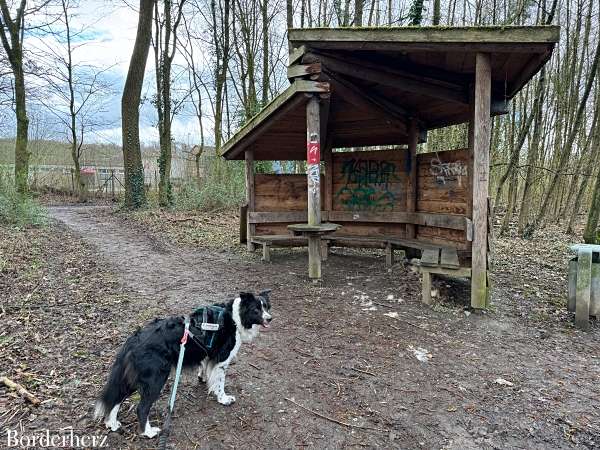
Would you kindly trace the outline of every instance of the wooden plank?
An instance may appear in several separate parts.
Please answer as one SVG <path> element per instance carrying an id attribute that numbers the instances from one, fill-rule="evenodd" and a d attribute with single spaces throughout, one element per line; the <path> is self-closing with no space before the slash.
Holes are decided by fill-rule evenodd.
<path id="1" fill-rule="evenodd" d="M 240 231 L 239 229 L 240 236 L 239 241 L 241 245 L 247 243 L 248 219 L 248 206 L 249 205 L 245 204 L 240 207 Z"/>
<path id="2" fill-rule="evenodd" d="M 428 271 L 421 271 L 422 279 L 422 303 L 429 305 L 431 305 L 432 301 L 431 295 L 432 285 L 432 274 Z"/>
<path id="3" fill-rule="evenodd" d="M 371 116 L 375 115 L 380 117 L 383 123 L 398 129 L 403 134 L 407 134 L 407 128 L 406 119 L 387 110 L 383 110 L 380 105 L 363 96 L 361 92 L 357 89 L 355 85 L 338 75 L 329 74 L 331 78 L 335 93 L 348 102 L 360 109 L 364 110 L 364 116 Z"/>
<path id="4" fill-rule="evenodd" d="M 408 177 L 406 203 L 406 208 L 407 212 L 412 213 L 416 212 L 417 196 L 417 173 L 418 169 L 417 158 L 418 129 L 416 120 L 411 119 L 409 126 L 409 137 L 408 152 L 407 167 Z M 407 224 L 406 232 L 407 238 L 416 238 L 416 228 L 414 224 Z"/>
<path id="5" fill-rule="evenodd" d="M 254 170 L 254 161 L 253 150 L 250 149 L 245 151 L 245 169 L 246 191 L 246 201 L 248 214 L 255 210 L 255 193 L 254 186 L 255 188 Z M 251 240 L 255 233 L 255 225 L 247 221 L 247 228 L 246 239 L 248 251 L 254 251 L 254 245 Z"/>
<path id="6" fill-rule="evenodd" d="M 301 59 L 307 51 L 307 47 L 303 45 L 299 45 L 301 46 L 296 47 L 289 53 L 288 62 L 288 66 L 291 66 L 297 62 L 301 60 Z"/>
<path id="7" fill-rule="evenodd" d="M 307 222 L 307 210 L 302 211 L 268 211 L 252 212 L 248 214 L 248 219 L 250 223 L 258 224 L 259 223 L 296 223 Z M 328 221 L 328 211 L 322 211 L 321 214 L 322 220 Z"/>
<path id="8" fill-rule="evenodd" d="M 478 53 L 476 57 L 476 73 L 474 99 L 473 154 L 473 217 L 474 233 L 472 247 L 471 307 L 481 309 L 485 308 L 487 295 L 487 221 L 489 174 L 490 119 L 491 81 L 490 54 Z"/>
<path id="9" fill-rule="evenodd" d="M 335 57 L 318 55 L 318 57 L 325 68 L 336 73 L 364 80 L 386 86 L 402 91 L 438 98 L 457 103 L 468 104 L 468 98 L 465 92 L 461 90 L 448 88 L 437 84 L 421 81 L 417 79 L 409 78 L 400 73 L 395 73 L 390 67 L 364 62 L 352 64 Z M 337 81 L 340 78 L 331 76 Z"/>
<path id="10" fill-rule="evenodd" d="M 317 75 L 321 73 L 321 63 L 319 62 L 308 64 L 298 64 L 288 67 L 287 72 L 287 78 L 289 79 L 305 77 L 308 77 L 312 75 Z"/>
<path id="11" fill-rule="evenodd" d="M 578 328 L 586 330 L 589 328 L 589 321 L 591 289 L 592 249 L 580 249 L 578 253 L 577 281 L 576 290 L 576 300 L 575 323 Z"/>
<path id="12" fill-rule="evenodd" d="M 458 255 L 456 249 L 447 247 L 443 247 L 441 251 L 441 255 L 440 264 L 442 267 L 451 268 L 456 268 L 460 267 Z"/>
<path id="13" fill-rule="evenodd" d="M 553 44 L 558 42 L 559 38 L 560 26 L 501 26 L 467 27 L 431 27 L 392 27 L 370 28 L 344 28 L 332 29 L 326 28 L 288 29 L 289 40 L 295 44 L 312 44 L 311 47 L 318 48 L 320 43 L 331 42 L 360 43 L 362 49 L 368 49 L 370 43 L 417 44 L 427 43 L 444 44 L 450 43 L 480 45 L 491 44 L 509 44 L 508 50 L 516 51 L 525 44 Z M 447 50 L 445 46 L 439 45 L 441 51 Z"/>
<path id="14" fill-rule="evenodd" d="M 246 147 L 254 142 L 280 119 L 300 105 L 306 103 L 307 98 L 299 93 L 327 93 L 330 89 L 329 84 L 324 82 L 305 80 L 297 80 L 253 117 L 221 147 L 221 155 L 227 159 L 235 159 Z"/>
<path id="15" fill-rule="evenodd" d="M 333 156 L 332 152 L 331 139 L 327 139 L 325 148 L 324 153 L 325 171 L 324 180 L 324 209 L 328 212 L 333 211 Z M 325 220 L 330 220 L 328 219 L 322 219 Z"/>
<path id="16" fill-rule="evenodd" d="M 418 267 L 420 273 L 426 272 L 461 278 L 470 278 L 471 274 L 471 269 L 469 268 L 463 267 L 455 269 L 446 268 L 438 267 Z"/>
<path id="17" fill-rule="evenodd" d="M 389 223 L 398 223 L 411 224 L 436 227 L 464 231 L 466 226 L 464 217 L 456 215 L 426 213 L 416 212 L 412 213 L 408 212 L 383 212 L 361 211 L 332 211 L 329 215 L 329 220 L 333 222 L 347 222 L 345 221 L 358 222 Z"/>
<path id="18" fill-rule="evenodd" d="M 420 258 L 421 265 L 426 266 L 439 266 L 439 257 L 440 251 L 439 247 L 434 249 L 424 249 L 422 253 L 421 260 Z"/>

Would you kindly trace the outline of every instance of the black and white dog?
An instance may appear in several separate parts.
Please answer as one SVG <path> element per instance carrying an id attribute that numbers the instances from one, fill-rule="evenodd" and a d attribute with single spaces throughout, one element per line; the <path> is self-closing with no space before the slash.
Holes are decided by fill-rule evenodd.
<path id="1" fill-rule="evenodd" d="M 158 398 L 172 368 L 177 365 L 181 340 L 184 333 L 186 317 L 179 316 L 165 319 L 156 319 L 129 337 L 117 355 L 107 382 L 97 402 L 94 414 L 95 418 L 106 418 L 105 425 L 115 432 L 120 426 L 117 416 L 121 403 L 136 391 L 140 394 L 141 399 L 137 408 L 137 416 L 144 435 L 152 439 L 160 432 L 160 428 L 151 426 L 148 419 L 150 408 Z M 204 308 L 200 308 L 189 316 L 189 326 L 190 338 L 187 342 L 182 365 L 187 368 L 200 367 L 198 377 L 207 382 L 208 391 L 216 396 L 218 402 L 224 405 L 229 405 L 235 402 L 235 397 L 224 392 L 226 369 L 239 350 L 242 342 L 249 342 L 258 335 L 260 327 L 268 327 L 271 320 L 269 295 L 270 289 L 256 294 L 241 292 L 238 297 L 225 303 L 219 303 L 207 308 L 209 318 L 215 319 L 217 314 L 220 324 L 217 331 L 213 322 L 210 327 L 206 325 L 207 314 Z M 197 339 L 201 335 L 211 340 Z"/>

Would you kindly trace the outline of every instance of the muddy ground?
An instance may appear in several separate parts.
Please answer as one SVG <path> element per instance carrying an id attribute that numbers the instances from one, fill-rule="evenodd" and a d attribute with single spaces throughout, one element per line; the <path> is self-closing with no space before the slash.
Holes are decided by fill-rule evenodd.
<path id="1" fill-rule="evenodd" d="M 498 239 L 493 306 L 486 314 L 471 314 L 465 306 L 469 294 L 463 282 L 437 281 L 438 303 L 431 308 L 420 304 L 418 276 L 399 263 L 387 271 L 382 254 L 334 249 L 323 269 L 323 283 L 315 286 L 306 280 L 306 250 L 274 250 L 271 264 L 261 263 L 259 252 L 251 256 L 237 246 L 234 214 L 193 215 L 164 213 L 121 214 L 107 208 L 51 207 L 52 224 L 45 228 L 20 230 L 0 226 L 0 373 L 23 385 L 43 402 L 37 408 L 0 386 L 0 449 L 6 446 L 6 430 L 17 430 L 24 435 L 48 428 L 56 430 L 72 427 L 80 434 L 108 435 L 109 448 L 156 448 L 159 442 L 138 436 L 134 399 L 121 408 L 122 431 L 110 434 L 90 417 L 92 405 L 120 344 L 136 327 L 155 317 L 186 313 L 198 305 L 220 300 L 240 290 L 272 288 L 274 325 L 253 344 L 242 346 L 241 356 L 229 372 L 225 389 L 238 399 L 228 408 L 207 397 L 203 386 L 191 375 L 180 385 L 170 448 L 401 448 L 405 449 L 554 448 L 600 448 L 600 327 L 595 321 L 590 332 L 575 331 L 565 310 L 567 242 L 575 239 L 552 229 L 537 241 L 524 241 L 511 237 Z M 162 424 L 170 383 L 150 416 L 154 425 Z"/>

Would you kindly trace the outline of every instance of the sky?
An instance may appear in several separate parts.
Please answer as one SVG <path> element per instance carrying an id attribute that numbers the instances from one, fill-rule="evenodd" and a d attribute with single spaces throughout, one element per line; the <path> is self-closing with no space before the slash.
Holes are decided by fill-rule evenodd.
<path id="1" fill-rule="evenodd" d="M 103 98 L 104 106 L 103 110 L 99 115 L 102 126 L 86 137 L 87 142 L 110 143 L 121 144 L 120 111 L 121 96 L 136 35 L 138 16 L 137 12 L 124 2 L 103 0 L 82 0 L 79 7 L 73 10 L 76 14 L 71 20 L 71 29 L 86 29 L 77 40 L 82 46 L 76 49 L 73 54 L 75 62 L 109 69 L 102 76 L 105 82 L 110 85 L 112 93 Z M 176 141 L 193 144 L 199 139 L 199 128 L 194 117 L 185 113 L 176 116 L 172 128 L 173 137 Z M 158 141 L 158 133 L 156 127 L 156 114 L 150 102 L 146 102 L 141 108 L 140 121 L 140 137 L 143 143 L 150 144 Z M 50 47 L 55 49 L 60 47 L 56 37 L 26 38 L 25 47 L 42 49 Z M 152 48 L 148 57 L 143 95 L 152 95 L 154 91 L 154 65 Z M 45 117 L 45 108 L 31 104 L 30 111 L 37 109 L 38 116 Z M 61 139 L 62 128 L 55 124 L 56 135 L 52 137 Z M 10 134 L 13 127 L 2 127 L 0 133 Z M 50 115 L 46 118 L 50 122 L 57 121 Z M 204 130 L 210 137 L 211 130 Z"/>

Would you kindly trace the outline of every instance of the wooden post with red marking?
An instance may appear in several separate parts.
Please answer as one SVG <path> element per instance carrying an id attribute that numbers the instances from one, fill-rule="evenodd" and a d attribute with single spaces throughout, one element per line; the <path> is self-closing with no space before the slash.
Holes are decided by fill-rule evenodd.
<path id="1" fill-rule="evenodd" d="M 319 98 L 313 94 L 307 104 L 306 116 L 307 124 L 307 175 L 308 197 L 308 225 L 317 226 L 321 224 L 320 171 L 320 146 L 321 142 L 320 129 L 320 121 Z M 307 233 L 308 242 L 309 262 L 309 277 L 312 279 L 321 279 L 321 239 L 319 233 Z"/>

